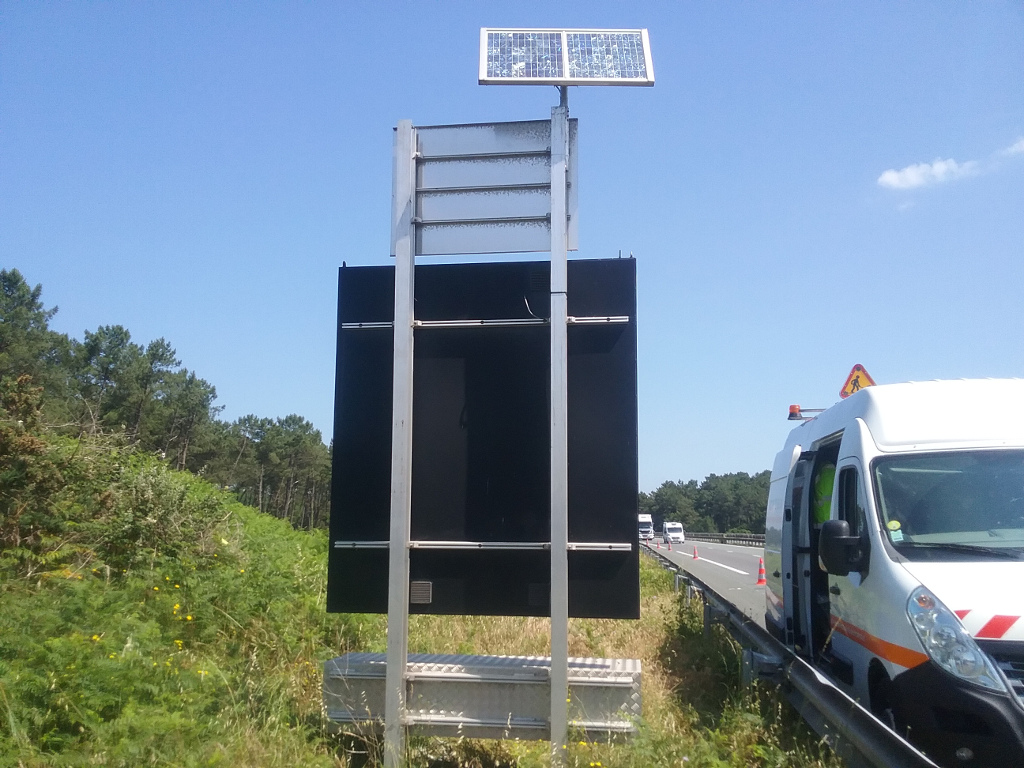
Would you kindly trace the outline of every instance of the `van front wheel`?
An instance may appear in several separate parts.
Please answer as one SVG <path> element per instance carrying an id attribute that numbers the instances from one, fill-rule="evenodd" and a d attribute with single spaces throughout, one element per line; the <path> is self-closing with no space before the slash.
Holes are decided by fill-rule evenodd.
<path id="1" fill-rule="evenodd" d="M 893 706 L 892 683 L 886 671 L 877 660 L 873 660 L 869 666 L 868 681 L 871 713 L 893 731 L 899 733 Z"/>

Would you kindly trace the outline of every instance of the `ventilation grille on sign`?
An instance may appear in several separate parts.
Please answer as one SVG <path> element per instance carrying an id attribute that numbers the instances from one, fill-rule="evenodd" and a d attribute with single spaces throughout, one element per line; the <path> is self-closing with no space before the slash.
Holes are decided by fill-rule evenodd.
<path id="1" fill-rule="evenodd" d="M 432 581 L 410 581 L 410 604 L 428 604 L 432 603 Z"/>

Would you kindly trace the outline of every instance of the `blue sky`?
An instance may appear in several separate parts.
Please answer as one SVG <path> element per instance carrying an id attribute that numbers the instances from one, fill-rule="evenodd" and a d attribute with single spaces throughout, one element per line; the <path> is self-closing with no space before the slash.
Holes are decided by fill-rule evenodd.
<path id="1" fill-rule="evenodd" d="M 388 263 L 392 127 L 402 118 L 420 125 L 547 118 L 558 97 L 553 87 L 480 87 L 476 82 L 480 26 L 649 28 L 657 81 L 654 88 L 572 88 L 569 106 L 580 124 L 580 258 L 634 253 L 638 263 L 641 490 L 665 481 L 768 468 L 788 432 L 788 404 L 822 407 L 834 402 L 851 366 L 861 362 L 879 383 L 937 378 L 1024 376 L 1024 2 L 791 2 L 420 2 L 197 3 L 4 3 L 0 18 L 0 266 L 18 268 L 59 311 L 52 326 L 77 338 L 103 324 L 122 324 L 140 344 L 164 336 L 185 365 L 216 386 L 223 417 L 304 415 L 331 439 L 337 266 Z"/>

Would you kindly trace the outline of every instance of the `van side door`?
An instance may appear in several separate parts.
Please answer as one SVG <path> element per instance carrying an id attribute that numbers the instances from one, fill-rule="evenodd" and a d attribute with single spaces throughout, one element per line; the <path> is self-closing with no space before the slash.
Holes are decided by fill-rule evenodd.
<path id="1" fill-rule="evenodd" d="M 823 655 L 833 678 L 847 687 L 848 692 L 853 690 L 856 678 L 861 678 L 861 684 L 866 685 L 864 677 L 870 656 L 862 642 L 857 642 L 852 638 L 862 638 L 866 628 L 872 624 L 868 613 L 881 596 L 872 594 L 872 584 L 866 584 L 870 570 L 871 548 L 867 522 L 866 488 L 861 464 L 857 458 L 849 457 L 840 460 L 837 470 L 836 489 L 833 505 L 833 519 L 846 520 L 850 528 L 850 535 L 860 538 L 858 570 L 853 570 L 847 576 L 828 575 L 831 629 L 830 642 Z"/>
<path id="2" fill-rule="evenodd" d="M 782 549 L 783 584 L 786 620 L 786 644 L 801 653 L 808 654 L 808 635 L 810 624 L 809 599 L 809 582 L 802 574 L 809 571 L 809 559 L 810 543 L 807 521 L 809 487 L 815 454 L 809 451 L 801 454 L 790 474 L 786 493 Z"/>

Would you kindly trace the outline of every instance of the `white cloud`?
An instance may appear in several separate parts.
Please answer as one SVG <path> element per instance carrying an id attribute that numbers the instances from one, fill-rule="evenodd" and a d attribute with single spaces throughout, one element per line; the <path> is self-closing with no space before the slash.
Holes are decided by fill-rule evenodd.
<path id="1" fill-rule="evenodd" d="M 1003 154 L 1008 155 L 1024 154 L 1024 138 L 1020 138 L 1017 142 L 1004 150 L 1003 149 Z"/>
<path id="2" fill-rule="evenodd" d="M 877 182 L 880 186 L 892 189 L 910 189 L 948 181 L 966 176 L 973 175 L 978 172 L 978 164 L 975 160 L 959 163 L 952 159 L 937 159 L 930 163 L 922 163 L 911 165 L 899 170 L 891 169 L 887 170 L 880 175 Z"/>

